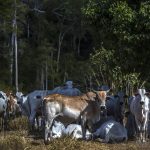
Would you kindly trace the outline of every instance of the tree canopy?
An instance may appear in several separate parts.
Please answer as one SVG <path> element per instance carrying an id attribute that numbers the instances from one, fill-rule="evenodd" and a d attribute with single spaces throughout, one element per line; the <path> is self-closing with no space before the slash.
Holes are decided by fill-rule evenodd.
<path id="1" fill-rule="evenodd" d="M 77 1 L 69 0 L 4 0 L 6 1 L 0 0 L 0 88 L 3 89 L 11 88 L 15 90 L 16 60 L 16 56 L 18 59 L 18 78 L 19 90 L 26 91 L 30 91 L 36 89 L 51 89 L 56 86 L 63 83 L 67 80 L 73 80 L 76 85 L 83 90 L 87 89 L 91 86 L 94 87 L 106 84 L 115 89 L 138 88 L 143 87 L 150 88 L 150 63 L 149 59 L 150 53 L 150 48 L 149 44 L 150 40 L 150 2 L 147 0 L 140 0 L 136 1 L 128 0 L 75 0 Z M 15 47 L 15 40 L 17 40 L 17 47 Z M 17 48 L 17 55 L 15 54 Z"/>

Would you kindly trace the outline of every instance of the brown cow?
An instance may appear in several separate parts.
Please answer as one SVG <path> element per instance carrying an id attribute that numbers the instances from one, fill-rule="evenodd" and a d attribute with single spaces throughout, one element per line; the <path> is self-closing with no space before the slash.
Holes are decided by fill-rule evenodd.
<path id="1" fill-rule="evenodd" d="M 12 92 L 8 92 L 10 93 L 7 93 L 7 99 L 8 97 L 7 104 L 7 109 L 6 110 L 8 117 L 16 117 L 16 116 L 21 114 L 21 109 L 19 105 L 17 104 L 17 100 L 16 96 L 14 96 Z"/>
<path id="2" fill-rule="evenodd" d="M 45 122 L 45 135 L 44 139 L 46 143 L 52 138 L 52 134 L 51 129 L 54 118 L 55 119 L 59 116 L 58 120 L 62 119 L 61 121 L 64 123 L 69 123 L 70 119 L 72 121 L 80 121 L 82 129 L 82 135 L 84 140 L 85 138 L 86 128 L 92 129 L 93 124 L 100 120 L 100 112 L 102 107 L 102 110 L 105 106 L 106 94 L 108 92 L 104 91 L 97 91 L 96 93 L 90 92 L 87 93 L 80 96 L 66 96 L 59 94 L 54 94 L 44 97 L 44 102 Z"/>

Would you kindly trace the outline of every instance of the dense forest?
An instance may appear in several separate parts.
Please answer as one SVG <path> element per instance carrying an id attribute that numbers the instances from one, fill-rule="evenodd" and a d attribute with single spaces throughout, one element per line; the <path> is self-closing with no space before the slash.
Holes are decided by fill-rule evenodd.
<path id="1" fill-rule="evenodd" d="M 35 89 L 51 89 L 58 85 L 62 85 L 67 80 L 74 80 L 75 86 L 84 91 L 87 88 L 94 88 L 103 84 L 107 84 L 114 89 L 130 89 L 142 87 L 150 88 L 150 63 L 149 59 L 150 55 L 150 0 L 0 0 L 0 90 L 10 89 L 28 92 Z"/>

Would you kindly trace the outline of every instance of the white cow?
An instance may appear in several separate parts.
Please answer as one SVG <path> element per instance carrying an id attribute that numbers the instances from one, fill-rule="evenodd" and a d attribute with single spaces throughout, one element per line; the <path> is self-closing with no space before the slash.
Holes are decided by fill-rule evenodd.
<path id="1" fill-rule="evenodd" d="M 5 118 L 6 120 L 6 116 L 7 112 L 6 114 L 7 104 L 7 97 L 5 93 L 1 91 L 0 92 L 0 111 L 1 125 L 2 125 L 1 128 L 4 128 Z"/>
<path id="2" fill-rule="evenodd" d="M 125 126 L 127 130 L 128 138 L 130 139 L 134 139 L 136 136 L 137 129 L 136 126 L 135 118 L 133 114 L 131 113 L 130 109 L 130 105 L 135 96 L 134 95 L 130 97 L 129 96 L 128 102 L 128 106 L 127 104 L 128 109 L 128 113 L 127 111 L 126 114 L 127 120 Z"/>
<path id="3" fill-rule="evenodd" d="M 60 138 L 64 136 L 69 136 L 73 138 L 74 139 L 82 139 L 82 130 L 81 125 L 77 124 L 69 124 L 66 128 L 61 122 L 55 121 L 54 122 L 52 128 L 52 137 L 55 138 Z M 86 134 L 86 139 L 89 139 L 91 136 L 91 134 L 87 129 Z"/>
<path id="4" fill-rule="evenodd" d="M 87 127 L 92 130 L 92 125 L 98 121 L 100 120 L 100 115 L 101 107 L 107 107 L 103 105 L 105 104 L 107 91 L 98 91 L 96 94 L 92 92 L 89 92 L 80 96 L 66 96 L 58 94 L 54 94 L 46 96 L 44 99 L 44 103 L 45 119 L 46 120 L 45 123 L 46 123 L 45 128 L 45 137 L 44 139 L 46 143 L 50 141 L 52 137 L 52 132 L 51 130 L 54 119 L 55 119 L 60 115 L 62 119 L 61 121 L 64 123 L 65 122 L 73 121 L 77 120 L 81 123 L 82 131 L 82 135 L 83 139 L 85 139 L 86 129 Z"/>
<path id="5" fill-rule="evenodd" d="M 125 107 L 127 95 L 123 94 L 125 93 L 121 91 L 116 94 L 117 95 L 112 96 L 108 96 L 107 99 L 106 104 L 107 110 L 107 114 L 108 116 L 112 116 L 114 117 L 116 121 L 121 122 L 119 123 L 123 124 L 123 121 L 125 113 Z"/>
<path id="6" fill-rule="evenodd" d="M 133 114 L 135 118 L 136 124 L 138 131 L 138 137 L 141 142 L 145 142 L 146 140 L 147 129 L 148 123 L 149 106 L 149 99 L 145 90 L 146 89 L 138 89 L 138 90 L 135 96 L 131 102 L 130 106 L 130 110 L 132 114 Z"/>
<path id="7" fill-rule="evenodd" d="M 85 136 L 87 140 L 94 140 L 98 138 L 100 138 L 102 142 L 109 143 L 113 143 L 122 142 L 127 140 L 127 132 L 125 128 L 119 123 L 113 120 L 113 118 L 109 117 L 106 119 L 104 119 L 100 120 L 99 125 L 94 133 L 89 132 L 89 130 L 86 131 L 86 135 Z M 66 127 L 60 122 L 54 121 L 52 128 L 52 137 L 55 138 L 60 138 L 64 136 L 69 136 L 73 138 L 74 139 L 82 139 L 82 129 L 81 125 L 77 124 L 70 124 Z"/>
<path id="8" fill-rule="evenodd" d="M 61 94 L 69 96 L 76 96 L 81 95 L 81 91 L 78 89 L 73 87 L 73 82 L 71 81 L 67 81 L 64 86 L 60 86 L 55 88 L 47 94 L 55 94 L 53 93 L 57 94 Z"/>
<path id="9" fill-rule="evenodd" d="M 120 142 L 127 141 L 127 131 L 124 126 L 120 124 L 121 123 L 115 121 L 112 119 L 107 118 L 107 119 L 99 121 L 101 122 L 100 125 L 92 135 L 93 140 L 99 138 L 100 138 L 102 142 L 109 143 L 115 143 Z"/>
<path id="10" fill-rule="evenodd" d="M 39 115 L 43 115 L 42 112 L 42 105 L 44 96 L 51 94 L 56 93 L 67 95 L 73 96 L 82 94 L 81 93 L 80 90 L 76 89 L 78 88 L 73 88 L 72 83 L 73 85 L 72 81 L 67 81 L 65 85 L 66 86 L 60 87 L 56 87 L 55 89 L 51 90 L 36 90 L 30 93 L 25 96 L 20 92 L 16 94 L 17 97 L 21 107 L 23 114 L 24 114 L 28 116 L 31 128 L 31 129 L 33 128 L 34 130 L 35 121 L 35 117 L 37 121 L 37 126 L 39 126 L 38 117 Z"/>

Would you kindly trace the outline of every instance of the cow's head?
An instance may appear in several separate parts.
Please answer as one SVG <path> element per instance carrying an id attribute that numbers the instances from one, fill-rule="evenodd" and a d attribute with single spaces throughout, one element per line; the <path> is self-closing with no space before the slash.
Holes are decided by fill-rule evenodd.
<path id="1" fill-rule="evenodd" d="M 98 100 L 100 104 L 101 111 L 105 111 L 106 109 L 106 104 L 107 94 L 109 91 L 110 90 L 106 91 L 97 91 L 93 90 L 96 94 Z"/>
<path id="2" fill-rule="evenodd" d="M 136 93 L 135 92 L 135 96 L 137 100 L 140 104 L 143 109 L 146 107 L 144 106 L 147 106 L 149 102 L 149 95 L 150 95 L 148 91 L 147 93 L 145 89 L 138 89 Z"/>

